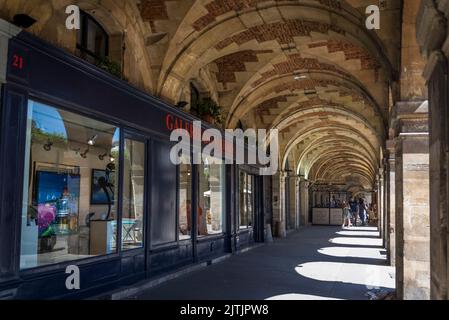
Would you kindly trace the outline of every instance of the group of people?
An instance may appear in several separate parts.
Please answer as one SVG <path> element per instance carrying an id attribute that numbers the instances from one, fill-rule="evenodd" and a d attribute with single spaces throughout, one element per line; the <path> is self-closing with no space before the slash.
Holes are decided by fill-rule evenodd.
<path id="1" fill-rule="evenodd" d="M 358 220 L 360 220 L 362 226 L 368 225 L 369 219 L 369 208 L 364 199 L 360 198 L 359 200 L 353 199 L 348 202 L 344 201 L 342 206 L 343 208 L 343 223 L 342 227 L 348 226 L 349 227 L 353 226 L 357 226 Z"/>

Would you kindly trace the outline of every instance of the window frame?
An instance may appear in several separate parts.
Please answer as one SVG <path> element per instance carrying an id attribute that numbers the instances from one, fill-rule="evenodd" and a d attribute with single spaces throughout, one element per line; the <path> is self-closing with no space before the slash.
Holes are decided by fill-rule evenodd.
<path id="1" fill-rule="evenodd" d="M 177 188 L 176 201 L 177 214 L 176 215 L 176 243 L 185 242 L 191 242 L 194 238 L 194 233 L 197 228 L 194 228 L 193 220 L 193 216 L 197 210 L 194 211 L 192 204 L 193 204 L 193 197 L 195 196 L 194 189 L 194 183 L 193 179 L 194 171 L 194 165 L 192 162 L 192 156 L 189 166 L 190 166 L 191 177 L 190 181 L 191 197 L 192 197 L 190 207 L 190 213 L 191 217 L 190 217 L 192 225 L 191 224 L 190 237 L 187 239 L 180 239 L 180 234 L 179 230 L 180 224 L 180 204 L 181 206 L 180 197 L 180 184 L 181 164 L 177 165 L 176 168 L 177 173 L 176 184 Z"/>
<path id="2" fill-rule="evenodd" d="M 226 197 L 227 190 L 226 171 L 226 164 L 224 159 L 222 157 L 222 163 L 220 164 L 221 168 L 221 179 L 223 184 L 221 192 L 222 196 L 221 200 L 222 206 L 221 211 L 221 232 L 213 234 L 201 235 L 200 236 L 198 227 L 196 227 L 196 237 L 198 242 L 204 241 L 208 239 L 219 238 L 223 237 L 227 233 L 226 228 L 226 212 L 227 208 Z M 198 187 L 195 191 L 195 195 L 197 198 L 197 206 L 198 208 L 200 196 L 199 188 L 200 190 L 200 169 L 201 165 L 206 165 L 203 163 L 200 165 L 196 164 L 197 186 Z M 196 216 L 197 224 L 198 226 L 198 221 L 199 217 L 197 208 L 195 208 L 194 212 Z"/>
<path id="3" fill-rule="evenodd" d="M 238 199 L 237 203 L 238 205 L 238 230 L 241 231 L 249 230 L 253 228 L 254 228 L 255 214 L 255 198 L 254 193 L 255 175 L 248 172 L 248 171 L 242 169 L 238 169 L 238 191 L 237 195 Z M 247 224 L 246 226 L 241 225 L 241 213 L 240 208 L 241 210 L 240 201 L 240 192 L 242 191 L 240 187 L 240 174 L 243 173 L 246 177 L 251 179 L 251 190 L 252 188 L 251 205 L 252 206 L 251 215 L 252 215 L 251 220 L 252 224 L 250 225 Z M 246 211 L 247 213 L 246 220 L 249 221 L 249 219 L 248 210 Z M 247 206 L 248 202 L 244 201 L 245 202 L 245 206 Z M 247 182 L 246 184 L 243 188 L 249 184 Z"/>
<path id="4" fill-rule="evenodd" d="M 121 140 L 123 134 L 123 150 L 121 141 L 121 148 L 124 152 L 120 152 L 120 159 L 121 179 L 119 187 L 124 187 L 124 165 L 125 143 L 126 139 L 144 143 L 144 157 L 145 155 L 144 164 L 144 170 L 145 174 L 144 179 L 144 189 L 143 193 L 144 197 L 142 227 L 142 246 L 140 247 L 123 250 L 122 235 L 120 235 L 120 249 L 119 253 L 124 254 L 132 252 L 145 250 L 147 246 L 148 240 L 147 242 L 148 237 L 147 233 L 149 229 L 147 225 L 149 219 L 150 211 L 149 202 L 150 204 L 150 196 L 149 189 L 150 177 L 149 173 L 150 167 L 150 139 L 143 134 L 139 133 L 132 129 L 121 127 Z M 123 189 L 118 193 L 121 193 L 120 201 L 120 233 L 122 229 L 123 213 Z"/>
<path id="5" fill-rule="evenodd" d="M 82 56 L 87 54 L 88 55 L 96 60 L 104 59 L 109 56 L 109 34 L 106 30 L 96 19 L 86 12 L 80 9 L 80 30 L 77 30 L 80 34 L 81 43 L 78 42 L 78 35 L 76 41 L 76 47 L 80 52 Z M 87 48 L 87 36 L 89 29 L 88 25 L 90 20 L 94 24 L 102 31 L 104 37 L 105 43 L 105 54 L 103 57 L 98 55 Z"/>
<path id="6" fill-rule="evenodd" d="M 119 141 L 119 146 L 120 153 L 119 160 L 117 208 L 117 221 L 116 250 L 110 254 L 102 255 L 90 256 L 74 260 L 69 260 L 50 264 L 40 265 L 34 267 L 23 269 L 20 268 L 22 233 L 22 226 L 20 222 L 19 225 L 17 239 L 19 246 L 19 258 L 17 262 L 19 274 L 27 277 L 44 272 L 51 272 L 75 263 L 80 266 L 119 259 L 123 256 L 133 256 L 141 253 L 145 251 L 149 244 L 149 238 L 147 225 L 149 220 L 150 208 L 150 174 L 146 174 L 145 185 L 145 213 L 143 223 L 144 227 L 143 246 L 139 248 L 135 248 L 128 250 L 122 250 L 122 236 L 121 232 L 122 226 L 122 200 L 123 176 L 124 150 L 124 145 L 125 133 L 146 140 L 146 158 L 145 165 L 147 170 L 151 169 L 150 158 L 149 156 L 150 152 L 152 136 L 137 129 L 123 124 L 106 115 L 93 111 L 88 110 L 81 105 L 71 103 L 66 101 L 62 102 L 51 98 L 46 98 L 32 92 L 28 92 L 25 111 L 23 117 L 28 118 L 29 103 L 32 102 L 43 104 L 49 107 L 69 112 L 107 124 L 114 126 L 119 129 L 120 134 Z M 25 187 L 24 175 L 22 173 L 21 190 Z M 20 203 L 20 210 L 22 210 L 23 201 L 21 198 Z M 30 169 L 23 166 L 24 171 Z M 25 164 L 25 159 L 20 160 Z"/>

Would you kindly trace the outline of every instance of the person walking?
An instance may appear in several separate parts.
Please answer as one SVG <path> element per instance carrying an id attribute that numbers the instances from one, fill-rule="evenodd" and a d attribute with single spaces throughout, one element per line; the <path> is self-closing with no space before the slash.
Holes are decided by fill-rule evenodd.
<path id="1" fill-rule="evenodd" d="M 345 202 L 347 201 L 343 201 L 343 206 L 342 204 L 343 212 L 343 223 L 342 228 L 344 229 L 347 224 L 348 227 L 352 227 L 351 219 L 351 215 L 352 215 L 350 206 Z"/>
<path id="2" fill-rule="evenodd" d="M 352 198 L 352 199 L 349 204 L 351 204 L 350 205 L 352 216 L 353 221 L 352 222 L 354 226 L 357 226 L 357 222 L 358 208 L 357 200 L 354 198 Z"/>
<path id="3" fill-rule="evenodd" d="M 368 209 L 366 204 L 363 198 L 360 198 L 358 208 L 359 216 L 361 220 L 363 226 L 366 226 L 367 213 L 367 209 Z"/>

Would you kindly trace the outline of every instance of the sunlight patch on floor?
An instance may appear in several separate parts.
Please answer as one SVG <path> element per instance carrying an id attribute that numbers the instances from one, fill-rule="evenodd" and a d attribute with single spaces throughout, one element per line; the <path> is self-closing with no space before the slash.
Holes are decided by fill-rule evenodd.
<path id="1" fill-rule="evenodd" d="M 360 237 L 364 236 L 369 237 L 379 237 L 379 232 L 375 231 L 358 231 L 347 230 L 343 231 L 339 231 L 335 233 L 342 236 L 351 236 Z"/>
<path id="2" fill-rule="evenodd" d="M 395 284 L 394 279 L 391 278 L 389 273 L 392 271 L 392 267 L 352 263 L 328 262 L 309 262 L 296 266 L 295 271 L 302 276 L 319 281 L 338 282 L 362 285 L 366 286 L 367 289 L 390 288 L 394 288 Z"/>
<path id="3" fill-rule="evenodd" d="M 371 259 L 386 260 L 386 255 L 382 253 L 381 249 L 371 248 L 367 248 L 345 247 L 326 247 L 318 250 L 319 253 L 327 256 L 340 257 L 362 258 L 367 259 Z"/>
<path id="4" fill-rule="evenodd" d="M 335 238 L 332 238 L 328 241 L 334 244 L 348 245 L 374 247 L 381 247 L 382 245 L 382 239 L 376 238 L 365 238 L 345 237 L 339 237 Z"/>

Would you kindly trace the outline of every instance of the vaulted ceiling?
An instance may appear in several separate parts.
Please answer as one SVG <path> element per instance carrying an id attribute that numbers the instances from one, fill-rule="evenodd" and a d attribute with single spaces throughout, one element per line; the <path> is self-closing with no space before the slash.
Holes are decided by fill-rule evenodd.
<path id="1" fill-rule="evenodd" d="M 215 98 L 223 107 L 227 128 L 235 128 L 240 120 L 246 128 L 278 129 L 280 133 L 280 164 L 283 168 L 288 160 L 290 168 L 309 179 L 329 183 L 343 183 L 347 181 L 358 181 L 360 188 L 369 189 L 373 187 L 380 159 L 380 151 L 385 141 L 390 105 L 396 94 L 395 83 L 400 61 L 401 0 L 381 1 L 381 30 L 367 30 L 365 8 L 374 1 L 366 0 L 147 0 L 48 1 L 0 0 L 0 16 L 22 11 L 39 16 L 39 21 L 33 32 L 51 37 L 48 22 L 54 22 L 54 16 L 64 18 L 63 5 L 76 3 L 96 17 L 108 30 L 113 19 L 114 27 L 126 31 L 126 48 L 134 53 L 131 61 L 139 67 L 127 71 L 141 75 L 135 81 L 144 89 L 172 103 L 190 98 L 190 82 L 194 81 L 200 89 Z"/>

